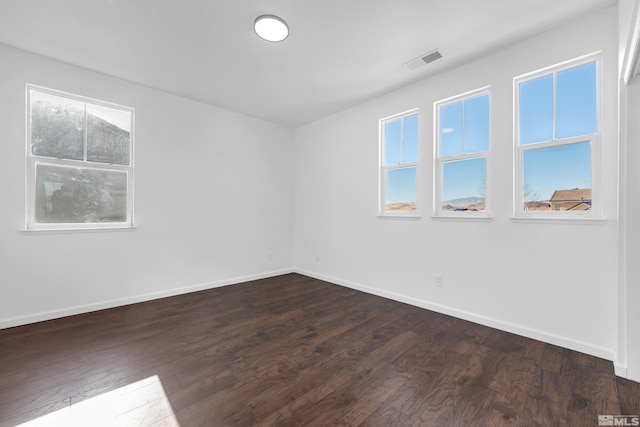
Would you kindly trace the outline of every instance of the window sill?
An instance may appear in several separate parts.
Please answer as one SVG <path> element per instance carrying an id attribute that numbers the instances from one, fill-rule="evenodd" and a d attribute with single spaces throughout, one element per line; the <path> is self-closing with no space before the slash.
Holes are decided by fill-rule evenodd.
<path id="1" fill-rule="evenodd" d="M 421 215 L 377 215 L 376 218 L 380 220 L 402 220 L 417 221 L 421 219 Z"/>
<path id="2" fill-rule="evenodd" d="M 466 215 L 460 214 L 462 215 L 436 215 L 429 217 L 433 220 L 438 221 L 471 221 L 486 222 L 490 222 L 494 220 L 494 218 L 488 214 L 481 215 L 475 214 L 477 215 Z"/>
<path id="3" fill-rule="evenodd" d="M 518 216 L 510 218 L 512 222 L 531 223 L 543 223 L 550 224 L 548 223 L 565 224 L 572 224 L 593 225 L 604 224 L 608 222 L 607 218 L 584 217 L 573 216 L 569 217 L 561 217 L 553 216 L 555 217 L 535 216 Z"/>
<path id="4" fill-rule="evenodd" d="M 29 235 L 32 234 L 51 234 L 74 233 L 80 233 L 87 232 L 91 233 L 114 232 L 122 232 L 133 231 L 137 230 L 137 226 L 114 226 L 112 227 L 105 227 L 83 228 L 37 228 L 25 229 L 21 230 L 23 234 Z"/>

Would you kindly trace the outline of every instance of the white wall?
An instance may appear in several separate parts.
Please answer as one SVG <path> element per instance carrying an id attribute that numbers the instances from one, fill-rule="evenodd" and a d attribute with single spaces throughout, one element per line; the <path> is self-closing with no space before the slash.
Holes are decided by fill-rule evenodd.
<path id="1" fill-rule="evenodd" d="M 610 8 L 487 57 L 295 130 L 295 192 L 294 267 L 304 273 L 508 330 L 613 360 L 617 346 L 618 247 L 617 198 L 617 8 Z M 599 50 L 603 51 L 603 75 L 601 176 L 605 223 L 544 223 L 511 221 L 513 198 L 513 100 L 512 77 Z M 492 143 L 489 181 L 494 219 L 489 222 L 441 220 L 431 219 L 433 192 L 432 160 L 433 102 L 490 84 L 492 107 Z M 378 119 L 416 107 L 420 108 L 421 134 L 418 202 L 423 215 L 419 221 L 376 219 L 378 194 Z M 444 288 L 434 288 L 434 275 L 444 276 Z"/>
<path id="2" fill-rule="evenodd" d="M 624 298 L 626 319 L 626 349 L 627 377 L 640 382 L 640 266 L 637 261 L 640 257 L 640 224 L 637 220 L 637 214 L 640 210 L 640 171 L 635 160 L 640 158 L 640 119 L 640 78 L 636 77 L 626 89 L 626 112 L 628 119 L 626 126 L 627 136 L 626 156 L 622 159 L 626 164 L 626 190 L 622 196 L 626 201 L 625 205 L 627 218 L 625 230 L 626 242 L 626 294 Z"/>
<path id="3" fill-rule="evenodd" d="M 640 265 L 634 262 L 640 255 L 640 226 L 630 221 L 626 229 L 618 229 L 617 40 L 616 7 L 581 19 L 563 29 L 555 30 L 346 111 L 292 131 L 279 126 L 195 102 L 0 45 L 0 180 L 4 182 L 0 213 L 0 328 L 84 311 L 281 273 L 293 269 L 307 274 L 614 360 L 620 348 L 628 355 L 629 377 L 640 378 L 639 310 L 633 313 L 633 301 L 640 302 Z M 47 233 L 24 233 L 25 191 L 25 86 L 27 82 L 136 107 L 135 231 Z M 512 77 L 598 50 L 604 51 L 604 85 L 601 172 L 605 222 L 572 224 L 512 221 Z M 486 85 L 492 86 L 492 149 L 489 181 L 494 219 L 490 222 L 431 220 L 433 192 L 432 162 L 432 102 Z M 423 217 L 418 221 L 382 220 L 377 218 L 378 118 L 419 106 L 422 138 L 419 201 Z M 621 199 L 628 219 L 640 209 L 640 171 L 625 164 Z M 627 276 L 627 320 L 618 324 L 618 276 Z M 629 117 L 640 115 L 640 86 L 636 81 L 629 88 Z M 628 141 L 640 139 L 638 121 L 628 120 Z M 633 159 L 640 153 L 631 143 L 620 152 Z M 433 287 L 434 275 L 444 276 L 444 288 Z M 623 327 L 629 328 L 628 353 Z M 628 263 L 618 256 L 626 250 Z"/>
<path id="4" fill-rule="evenodd" d="M 8 326 L 150 298 L 276 274 L 290 269 L 292 244 L 292 170 L 293 132 L 280 126 L 195 102 L 0 45 L 0 180 L 3 192 L 0 208 L 0 328 Z M 25 86 L 27 82 L 134 107 L 136 112 L 135 155 L 135 215 L 138 228 L 134 231 L 43 233 L 24 232 L 25 196 Z"/>
<path id="5" fill-rule="evenodd" d="M 634 26 L 637 19 L 636 15 L 640 9 L 640 0 L 619 0 L 619 35 L 620 93 L 620 213 L 621 220 L 620 239 L 621 254 L 620 267 L 621 274 L 619 314 L 620 332 L 620 364 L 625 367 L 625 377 L 640 382 L 640 317 L 640 266 L 637 262 L 640 257 L 640 225 L 636 219 L 640 206 L 640 171 L 637 166 L 637 160 L 640 156 L 640 119 L 640 77 L 636 77 L 630 81 L 628 85 L 624 83 L 626 63 L 632 61 L 634 52 L 630 42 L 633 37 Z"/>

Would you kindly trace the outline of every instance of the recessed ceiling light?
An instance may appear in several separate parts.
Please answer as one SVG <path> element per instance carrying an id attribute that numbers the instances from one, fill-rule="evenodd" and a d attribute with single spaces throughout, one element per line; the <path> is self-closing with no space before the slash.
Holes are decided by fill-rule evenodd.
<path id="1" fill-rule="evenodd" d="M 274 15 L 261 15 L 254 20 L 254 29 L 258 36 L 265 40 L 273 42 L 279 42 L 284 40 L 288 37 L 289 31 L 288 26 L 282 18 Z"/>

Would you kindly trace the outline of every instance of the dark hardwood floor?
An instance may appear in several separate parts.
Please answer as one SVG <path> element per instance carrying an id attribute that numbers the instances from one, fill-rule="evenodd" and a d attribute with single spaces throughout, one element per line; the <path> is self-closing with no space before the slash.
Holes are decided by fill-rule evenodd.
<path id="1" fill-rule="evenodd" d="M 130 426 L 367 426 L 598 426 L 598 415 L 635 415 L 640 413 L 640 384 L 614 377 L 612 362 L 295 274 L 278 277 L 50 321 L 0 331 L 0 426 Z"/>

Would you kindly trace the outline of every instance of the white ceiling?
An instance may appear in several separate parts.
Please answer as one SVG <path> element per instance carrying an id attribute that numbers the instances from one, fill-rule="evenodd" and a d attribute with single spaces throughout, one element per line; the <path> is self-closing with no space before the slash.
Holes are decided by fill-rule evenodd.
<path id="1" fill-rule="evenodd" d="M 0 42 L 134 82 L 292 127 L 298 126 L 367 100 L 558 25 L 579 15 L 616 4 L 615 0 L 203 0 L 0 0 Z M 276 14 L 285 19 L 290 27 L 290 38 L 279 44 L 262 41 L 252 30 L 253 19 L 262 14 Z M 405 62 L 437 48 L 444 58 L 413 71 L 402 66 Z"/>

